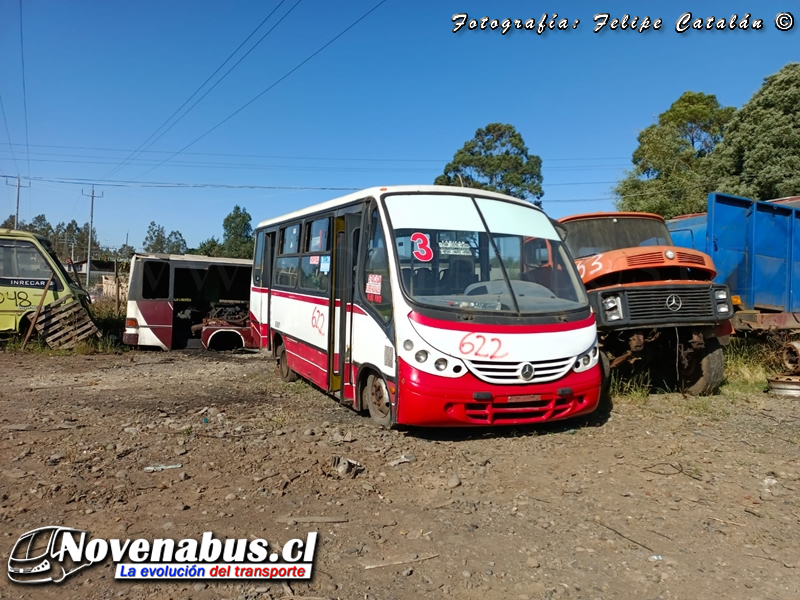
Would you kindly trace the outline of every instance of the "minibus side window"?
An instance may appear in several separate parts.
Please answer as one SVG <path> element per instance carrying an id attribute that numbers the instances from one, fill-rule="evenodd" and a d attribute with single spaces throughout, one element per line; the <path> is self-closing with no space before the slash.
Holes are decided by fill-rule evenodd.
<path id="1" fill-rule="evenodd" d="M 162 261 L 145 261 L 143 271 L 142 294 L 142 299 L 169 299 L 170 275 L 169 263 Z"/>
<path id="2" fill-rule="evenodd" d="M 263 230 L 256 233 L 256 242 L 254 252 L 254 261 L 252 270 L 253 284 L 256 286 L 261 286 L 262 273 L 263 271 L 264 255 L 265 233 Z"/>
<path id="3" fill-rule="evenodd" d="M 389 257 L 385 238 L 380 218 L 377 209 L 373 209 L 370 220 L 370 238 L 366 254 L 363 277 L 364 293 L 367 301 L 378 313 L 385 322 L 389 322 L 392 317 L 392 296 L 389 275 Z"/>
<path id="4" fill-rule="evenodd" d="M 300 258 L 299 254 L 300 230 L 300 224 L 294 224 L 281 229 L 280 247 L 280 254 L 276 261 L 276 265 L 274 279 L 276 285 L 289 288 L 296 288 L 298 277 L 298 270 Z"/>
<path id="5" fill-rule="evenodd" d="M 329 243 L 330 217 L 325 217 L 306 224 L 304 251 L 300 267 L 300 288 L 309 290 L 323 292 L 328 291 L 331 262 Z"/>

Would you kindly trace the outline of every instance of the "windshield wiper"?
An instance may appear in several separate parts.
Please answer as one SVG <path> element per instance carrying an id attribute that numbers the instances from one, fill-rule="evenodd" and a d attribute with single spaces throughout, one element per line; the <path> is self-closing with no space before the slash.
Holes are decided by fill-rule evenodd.
<path id="1" fill-rule="evenodd" d="M 478 206 L 474 197 L 472 197 L 473 204 L 478 214 L 487 233 L 488 238 L 491 243 L 500 266 L 505 283 L 508 287 L 509 293 L 514 305 L 515 310 L 520 317 L 522 315 L 513 289 L 504 264 L 501 254 L 492 234 L 484 217 Z"/>

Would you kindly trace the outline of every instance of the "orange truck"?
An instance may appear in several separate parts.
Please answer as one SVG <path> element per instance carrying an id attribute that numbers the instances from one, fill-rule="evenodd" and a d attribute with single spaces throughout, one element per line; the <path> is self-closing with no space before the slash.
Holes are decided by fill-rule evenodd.
<path id="1" fill-rule="evenodd" d="M 664 218 L 655 214 L 627 212 L 603 212 L 570 216 L 559 220 L 561 233 L 576 263 L 596 317 L 604 369 L 608 382 L 612 368 L 626 370 L 629 375 L 647 371 L 653 384 L 679 389 L 693 395 L 706 395 L 717 391 L 724 377 L 724 363 L 722 349 L 733 331 L 729 320 L 733 312 L 728 286 L 713 283 L 716 272 L 712 259 L 702 252 L 674 246 Z"/>

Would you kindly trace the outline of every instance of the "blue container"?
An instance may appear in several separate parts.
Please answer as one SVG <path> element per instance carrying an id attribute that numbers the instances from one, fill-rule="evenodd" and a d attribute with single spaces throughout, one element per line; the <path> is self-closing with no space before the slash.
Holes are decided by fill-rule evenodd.
<path id="1" fill-rule="evenodd" d="M 800 312 L 800 284 L 794 293 L 794 282 L 800 282 L 800 210 L 791 203 L 776 203 L 759 201 L 712 192 L 709 196 L 707 213 L 673 218 L 666 222 L 676 245 L 703 251 L 711 257 L 717 270 L 716 283 L 727 284 L 731 294 L 740 296 L 742 309 L 775 312 Z"/>

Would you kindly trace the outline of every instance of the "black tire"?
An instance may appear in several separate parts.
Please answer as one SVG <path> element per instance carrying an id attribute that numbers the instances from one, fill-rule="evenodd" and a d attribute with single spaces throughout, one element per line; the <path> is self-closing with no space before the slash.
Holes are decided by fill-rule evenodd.
<path id="1" fill-rule="evenodd" d="M 604 352 L 600 351 L 600 360 L 602 377 L 599 401 L 597 411 L 603 413 L 610 413 L 613 407 L 613 402 L 610 391 L 611 383 L 611 370 L 609 358 Z"/>
<path id="2" fill-rule="evenodd" d="M 298 378 L 298 374 L 289 367 L 284 345 L 280 344 L 276 349 L 278 365 L 278 371 L 281 379 L 285 382 L 290 383 L 296 381 Z"/>
<path id="3" fill-rule="evenodd" d="M 374 375 L 369 375 L 365 384 L 362 390 L 362 407 L 366 406 L 374 423 L 385 428 L 391 428 L 392 424 L 392 410 L 388 390 L 385 382 L 382 377 Z"/>
<path id="4" fill-rule="evenodd" d="M 699 351 L 691 375 L 682 378 L 681 387 L 688 394 L 694 396 L 710 395 L 717 392 L 724 379 L 724 358 L 722 346 L 717 338 L 712 338 L 705 341 L 705 348 Z"/>

